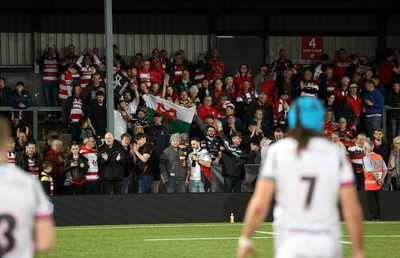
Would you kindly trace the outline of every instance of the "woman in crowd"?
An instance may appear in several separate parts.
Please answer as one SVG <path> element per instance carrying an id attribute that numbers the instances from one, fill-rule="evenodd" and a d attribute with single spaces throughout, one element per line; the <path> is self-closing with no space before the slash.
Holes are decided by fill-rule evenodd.
<path id="1" fill-rule="evenodd" d="M 257 109 L 254 116 L 253 121 L 255 121 L 257 124 L 257 133 L 263 135 L 263 137 L 267 137 L 270 132 L 272 131 L 271 127 L 266 121 L 264 118 L 263 114 L 263 110 L 259 109 Z"/>
<path id="2" fill-rule="evenodd" d="M 201 104 L 200 98 L 198 96 L 199 89 L 198 88 L 196 85 L 192 85 L 189 90 L 189 94 L 188 99 L 192 106 L 196 106 L 196 108 L 199 108 Z"/>
<path id="3" fill-rule="evenodd" d="M 340 111 L 340 103 L 337 102 L 336 99 L 335 95 L 333 93 L 329 93 L 327 98 L 325 102 L 325 106 L 328 110 L 328 107 L 331 111 L 332 110 L 336 118 L 337 115 Z"/>
<path id="4" fill-rule="evenodd" d="M 251 69 L 249 69 L 247 64 L 242 64 L 239 71 L 237 71 L 237 73 L 234 79 L 234 84 L 238 92 L 239 91 L 242 89 L 242 82 L 246 80 L 250 82 L 251 86 L 253 85 L 253 78 L 251 74 Z"/>
<path id="5" fill-rule="evenodd" d="M 165 99 L 171 98 L 172 102 L 174 102 L 174 103 L 179 100 L 179 96 L 174 90 L 173 86 L 169 85 L 167 87 L 166 85 L 165 93 L 163 92 L 164 93 L 160 96 Z"/>
<path id="6" fill-rule="evenodd" d="M 398 136 L 393 139 L 393 145 L 394 147 L 389 157 L 388 168 L 388 173 L 389 171 L 391 177 L 390 178 L 392 186 L 393 190 L 400 190 L 400 136 Z"/>
<path id="7" fill-rule="evenodd" d="M 327 135 L 329 135 L 333 132 L 337 130 L 338 126 L 338 124 L 336 121 L 333 110 L 331 108 L 327 108 L 325 114 L 324 125 L 324 129 Z"/>
<path id="8" fill-rule="evenodd" d="M 16 157 L 16 165 L 20 167 L 26 171 L 32 174 L 33 177 L 39 179 L 39 173 L 41 172 L 42 168 L 42 164 L 43 162 L 41 156 L 36 151 L 36 145 L 33 143 L 29 142 L 26 146 L 25 152 L 18 152 L 18 153 Z"/>
<path id="9" fill-rule="evenodd" d="M 161 97 L 162 96 L 162 92 L 160 90 L 160 85 L 156 82 L 152 82 L 150 87 L 150 91 L 149 94 L 157 97 Z"/>
<path id="10" fill-rule="evenodd" d="M 133 134 L 134 136 L 140 133 L 144 133 L 144 130 L 142 125 L 140 124 L 136 124 L 133 128 Z"/>
<path id="11" fill-rule="evenodd" d="M 69 155 L 66 157 L 64 165 L 64 185 L 66 193 L 72 195 L 79 195 L 84 193 L 84 184 L 86 180 L 85 176 L 88 170 L 89 166 L 86 159 L 79 151 L 79 146 L 77 142 L 72 142 Z"/>
<path id="12" fill-rule="evenodd" d="M 229 93 L 232 99 L 232 102 L 235 103 L 236 103 L 237 94 L 236 93 L 236 89 L 235 87 L 233 78 L 229 76 L 228 75 L 225 79 L 225 88 Z"/>

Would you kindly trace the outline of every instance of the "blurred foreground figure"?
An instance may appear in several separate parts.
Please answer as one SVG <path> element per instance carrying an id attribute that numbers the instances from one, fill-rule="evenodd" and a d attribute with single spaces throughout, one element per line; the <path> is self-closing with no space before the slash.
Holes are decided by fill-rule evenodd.
<path id="1" fill-rule="evenodd" d="M 341 238 L 341 229 L 338 202 L 341 204 L 343 216 L 347 223 L 348 230 L 353 247 L 353 258 L 363 258 L 362 229 L 362 214 L 354 183 L 354 176 L 350 165 L 345 156 L 338 147 L 327 140 L 323 135 L 323 121 L 325 111 L 321 102 L 317 99 L 309 97 L 299 97 L 291 106 L 288 119 L 290 131 L 288 137 L 272 145 L 268 150 L 268 154 L 261 168 L 255 191 L 248 206 L 244 220 L 244 226 L 239 240 L 238 257 L 245 257 L 256 252 L 251 239 L 267 215 L 273 195 L 275 194 L 276 205 L 274 211 L 275 253 L 274 257 L 280 258 L 301 257 L 342 257 Z"/>
<path id="2" fill-rule="evenodd" d="M 6 155 L 8 148 L 8 139 L 10 136 L 9 124 L 2 118 L 0 118 L 0 211 L 0 257 L 7 258 L 33 257 L 34 255 L 49 251 L 53 248 L 55 239 L 54 225 L 52 215 L 52 205 L 46 197 L 39 180 L 33 179 L 31 175 L 16 167 L 8 164 Z"/>

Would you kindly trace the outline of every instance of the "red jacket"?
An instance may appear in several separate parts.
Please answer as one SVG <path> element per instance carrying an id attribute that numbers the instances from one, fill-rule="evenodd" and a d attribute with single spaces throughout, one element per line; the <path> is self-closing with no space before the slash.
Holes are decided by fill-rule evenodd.
<path id="1" fill-rule="evenodd" d="M 58 184 L 61 183 L 63 178 L 63 164 L 64 160 L 59 153 L 57 153 L 52 147 L 44 156 L 44 161 L 48 161 L 52 163 L 52 175 L 53 179 L 57 185 Z"/>
<path id="2" fill-rule="evenodd" d="M 336 87 L 333 92 L 333 93 L 335 96 L 335 100 L 339 103 L 344 99 L 346 98 L 348 94 L 348 90 L 343 90 L 342 87 Z"/>
<path id="3" fill-rule="evenodd" d="M 346 97 L 347 100 L 349 105 L 354 112 L 355 112 L 358 117 L 360 117 L 361 111 L 363 106 L 362 105 L 362 99 L 360 97 L 356 96 L 356 98 L 355 98 L 349 94 Z"/>
<path id="4" fill-rule="evenodd" d="M 253 78 L 250 76 L 238 76 L 234 78 L 234 84 L 236 88 L 236 90 L 237 92 L 241 90 L 242 88 L 242 84 L 244 80 L 248 80 L 250 83 L 251 87 L 253 87 Z"/>
<path id="5" fill-rule="evenodd" d="M 275 83 L 275 80 L 270 79 L 262 83 L 261 87 L 261 91 L 265 93 L 267 96 L 267 100 L 268 106 L 272 107 L 275 101 L 276 102 L 278 99 L 278 92 L 277 87 Z"/>

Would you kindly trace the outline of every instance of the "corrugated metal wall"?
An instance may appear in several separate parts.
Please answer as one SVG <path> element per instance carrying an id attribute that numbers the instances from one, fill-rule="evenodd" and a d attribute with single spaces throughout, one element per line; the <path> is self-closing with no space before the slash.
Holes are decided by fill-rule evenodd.
<path id="1" fill-rule="evenodd" d="M 174 50 L 185 49 L 188 60 L 195 61 L 199 53 L 208 51 L 208 35 L 178 35 L 132 34 L 119 34 L 114 36 L 114 41 L 119 47 L 119 52 L 125 55 L 128 63 L 136 52 L 142 52 L 147 58 L 150 54 L 152 49 L 156 47 L 160 49 L 164 48 L 172 55 Z M 33 64 L 32 38 L 32 34 L 28 33 L 0 33 L 0 66 L 24 66 Z M 92 48 L 97 46 L 104 55 L 104 34 L 82 34 L 40 33 L 40 44 L 42 51 L 46 44 L 56 44 L 62 56 L 66 51 L 66 46 L 71 43 L 75 44 L 77 49 L 76 53 L 79 54 L 87 47 Z M 336 51 L 342 47 L 346 49 L 349 54 L 354 53 L 361 55 L 367 55 L 371 59 L 375 56 L 375 52 L 377 45 L 377 37 L 324 37 L 324 51 L 333 59 L 336 55 Z M 266 38 L 267 46 L 266 44 L 267 54 L 266 61 L 271 62 L 277 55 L 279 48 L 285 48 L 292 61 L 305 64 L 312 63 L 309 61 L 301 60 L 301 37 L 295 36 L 270 36 Z M 388 47 L 394 48 L 396 52 L 400 47 L 400 36 L 387 36 Z"/>
<path id="2" fill-rule="evenodd" d="M 324 52 L 328 54 L 333 61 L 337 55 L 337 50 L 341 48 L 345 48 L 348 54 L 356 53 L 360 55 L 367 55 L 371 61 L 375 56 L 375 50 L 377 46 L 377 37 L 324 37 Z M 266 42 L 268 51 L 266 59 L 267 63 L 271 63 L 274 58 L 278 57 L 278 53 L 280 48 L 285 48 L 289 59 L 296 63 L 307 64 L 315 63 L 315 61 L 305 60 L 301 60 L 301 37 L 291 37 L 275 36 L 267 37 Z"/>
<path id="3" fill-rule="evenodd" d="M 141 52 L 147 59 L 151 54 L 153 48 L 166 49 L 172 56 L 172 53 L 181 49 L 185 50 L 188 60 L 195 61 L 199 53 L 206 52 L 208 51 L 208 35 L 166 35 L 144 34 L 118 34 L 113 36 L 113 42 L 118 45 L 119 53 L 125 55 L 126 62 L 130 62 L 135 53 Z M 42 33 L 40 35 L 41 48 L 44 49 L 46 44 L 56 44 L 62 56 L 66 51 L 66 47 L 71 43 L 75 45 L 76 49 L 76 54 L 82 53 L 86 47 L 91 48 L 98 47 L 103 55 L 104 54 L 104 34 L 64 34 Z"/>
<path id="4" fill-rule="evenodd" d="M 32 65 L 33 61 L 32 50 L 32 34 L 28 33 L 0 33 L 0 66 L 8 66 L 10 65 L 14 66 L 18 65 L 19 66 Z"/>
<path id="5" fill-rule="evenodd" d="M 399 50 L 400 52 L 400 36 L 388 36 L 387 39 L 387 47 L 391 48 L 397 53 Z"/>

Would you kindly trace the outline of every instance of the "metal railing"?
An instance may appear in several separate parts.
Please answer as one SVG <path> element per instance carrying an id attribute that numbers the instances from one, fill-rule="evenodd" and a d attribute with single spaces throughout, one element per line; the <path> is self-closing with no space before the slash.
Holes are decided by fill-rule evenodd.
<path id="1" fill-rule="evenodd" d="M 400 110 L 400 107 L 394 107 L 386 105 L 385 106 L 382 110 L 382 128 L 384 132 L 384 139 L 387 143 L 387 111 L 394 110 Z M 394 137 L 396 136 L 391 136 Z M 391 144 L 390 142 L 389 144 Z"/>
<path id="2" fill-rule="evenodd" d="M 62 112 L 62 107 L 39 107 L 35 106 L 22 110 L 24 111 L 33 113 L 32 126 L 33 132 L 33 136 L 35 140 L 38 140 L 38 113 L 41 112 Z M 382 128 L 384 132 L 384 139 L 386 142 L 387 132 L 387 112 L 393 110 L 400 110 L 400 107 L 394 107 L 386 105 L 382 110 Z M 3 111 L 10 111 L 8 112 L 14 111 L 18 112 L 19 110 L 20 109 L 15 109 L 11 107 L 0 107 L 0 112 Z"/>
<path id="3" fill-rule="evenodd" d="M 22 110 L 24 111 L 27 112 L 32 112 L 32 135 L 36 141 L 37 139 L 38 141 L 38 113 L 41 112 L 62 112 L 62 107 L 39 107 L 36 106 L 28 108 Z M 0 111 L 17 112 L 19 111 L 19 109 L 15 109 L 11 107 L 0 107 Z"/>

